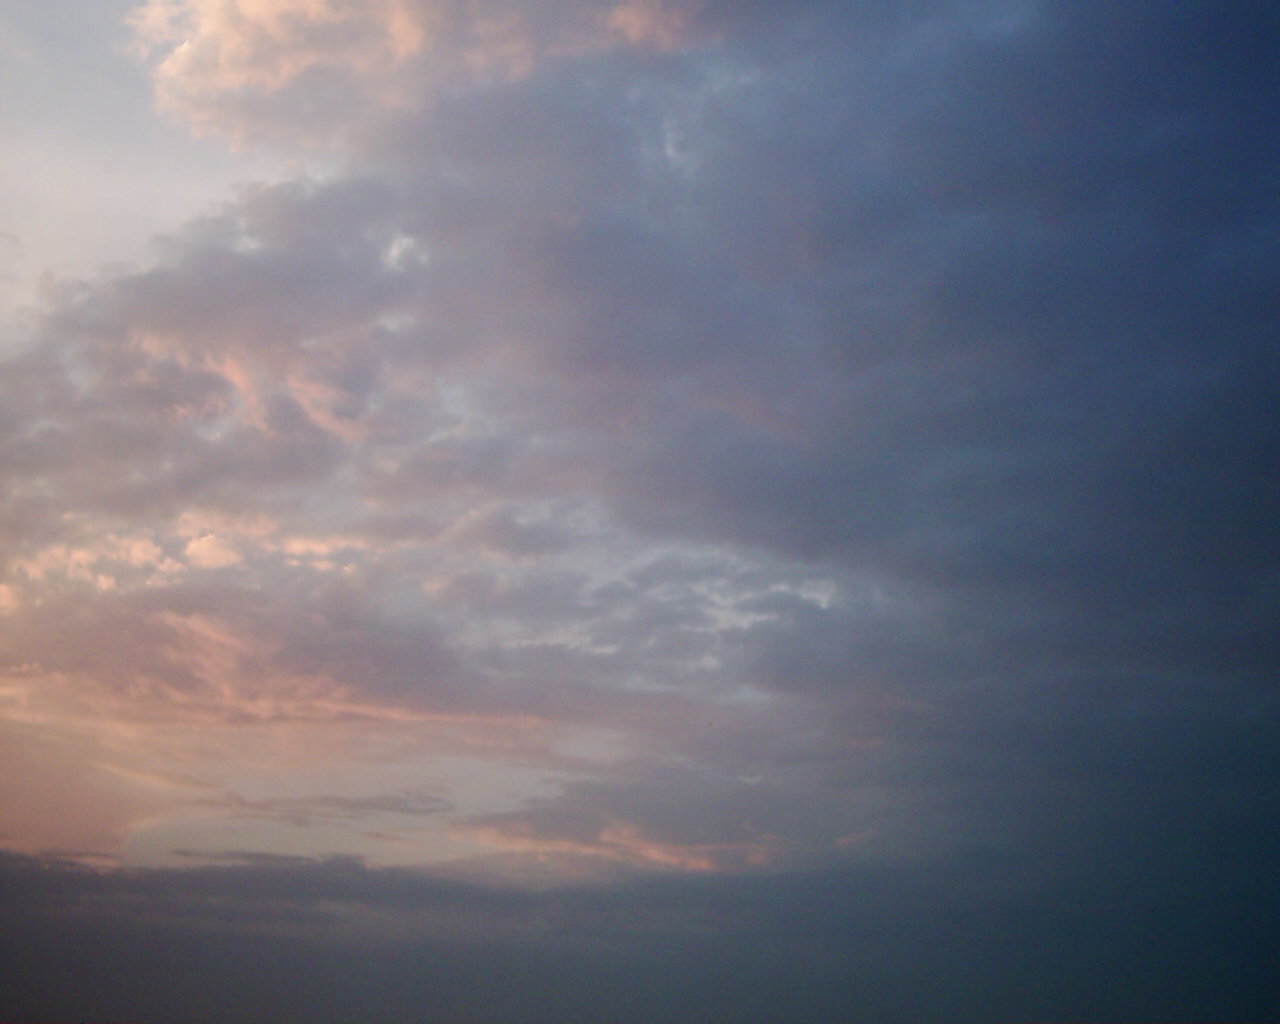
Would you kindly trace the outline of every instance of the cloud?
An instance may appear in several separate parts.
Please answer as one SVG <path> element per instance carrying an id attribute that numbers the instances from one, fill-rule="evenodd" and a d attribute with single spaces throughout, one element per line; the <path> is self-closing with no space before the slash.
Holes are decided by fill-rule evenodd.
<path id="1" fill-rule="evenodd" d="M 372 4 L 354 4 L 333 0 L 234 0 L 230 3 L 201 0 L 150 0 L 134 9 L 131 19 L 143 57 L 161 51 L 154 72 L 159 107 L 183 115 L 197 131 L 227 130 L 229 118 L 252 110 L 260 97 L 305 116 L 311 89 L 330 94 L 327 106 L 358 108 L 361 102 L 394 102 L 396 68 L 423 50 L 427 36 L 426 11 L 406 0 L 381 0 Z"/>
<path id="2" fill-rule="evenodd" d="M 696 11 L 697 5 L 678 5 L 658 0 L 632 0 L 614 5 L 607 15 L 607 25 L 633 46 L 648 45 L 663 49 L 670 49 L 680 44 L 685 38 L 691 9 Z"/>
<path id="3" fill-rule="evenodd" d="M 210 569 L 224 568 L 242 562 L 242 555 L 236 547 L 212 534 L 205 534 L 188 542 L 183 551 L 191 564 L 197 568 Z"/>
<path id="4" fill-rule="evenodd" d="M 127 835 L 129 823 L 164 810 L 172 796 L 102 770 L 103 760 L 110 757 L 109 744 L 75 729 L 41 721 L 21 708 L 21 693 L 7 679 L 3 694 L 4 777 L 0 785 L 0 813 L 4 814 L 0 841 L 7 850 L 36 854 L 53 852 L 77 858 L 111 860 Z"/>
<path id="5" fill-rule="evenodd" d="M 59 285 L 0 377 L 0 673 L 6 778 L 44 777 L 5 790 L 8 849 L 89 853 L 135 866 L 103 876 L 17 858 L 14 877 L 48 885 L 103 935 L 156 924 L 225 982 L 298 939 L 282 977 L 305 978 L 320 955 L 350 968 L 320 994 L 397 1020 L 430 987 L 440 1014 L 482 1019 L 924 1019 L 974 1017 L 1258 1016 L 1262 911 L 1275 903 L 1265 833 L 1275 783 L 1276 424 L 1274 151 L 1258 132 L 1276 89 L 1264 73 L 1268 16 L 1024 3 L 630 3 L 618 4 L 146 4 L 135 22 L 154 41 L 161 100 L 209 131 L 333 147 L 326 171 L 242 189 L 158 241 L 151 262 Z M 55 978 L 69 925 L 24 906 L 11 913 L 44 924 L 28 961 Z M 157 1020 L 183 997 L 236 991 L 188 979 L 148 1003 Z M 1244 944 L 1248 985 L 1228 987 L 1230 951 Z M 259 987 L 263 1017 L 281 1013 L 283 985 Z M 117 964 L 101 944 L 82 983 Z M 583 979 L 573 1002 L 546 978 Z"/>
<path id="6" fill-rule="evenodd" d="M 667 51 L 681 44 L 696 6 L 659 0 L 583 0 L 535 9 L 514 4 L 472 4 L 449 0 L 378 0 L 374 3 L 323 0 L 145 0 L 129 15 L 137 54 L 151 65 L 159 108 L 183 118 L 197 133 L 219 133 L 238 143 L 272 141 L 329 145 L 383 112 L 433 103 L 437 92 L 478 82 L 525 79 L 542 61 L 612 47 Z"/>
<path id="7" fill-rule="evenodd" d="M 784 47 L 686 63 L 671 84 L 609 52 L 583 51 L 492 87 L 468 90 L 370 130 L 361 173 L 252 188 L 163 241 L 156 264 L 64 290 L 44 323 L 41 348 L 14 361 L 12 407 L 30 427 L 12 438 L 10 460 L 27 479 L 10 604 L 49 624 L 34 604 L 55 581 L 88 610 L 90 593 L 121 587 L 122 653 L 82 672 L 85 685 L 121 686 L 129 666 L 218 719 L 530 714 L 584 728 L 600 712 L 658 761 L 717 747 L 665 720 L 664 691 L 681 690 L 680 712 L 719 730 L 731 694 L 764 694 L 774 712 L 825 722 L 813 735 L 844 786 L 886 757 L 939 758 L 929 734 L 954 705 L 953 686 L 999 702 L 1001 664 L 1013 664 L 1035 693 L 1058 677 L 1118 670 L 1086 648 L 1102 638 L 1117 651 L 1146 649 L 1171 621 L 1209 645 L 1229 643 L 1227 620 L 1172 608 L 1167 549 L 1211 611 L 1208 567 L 1230 568 L 1247 594 L 1258 569 L 1220 545 L 1210 561 L 1182 516 L 1165 517 L 1152 501 L 1159 480 L 1185 481 L 1179 509 L 1202 507 L 1193 480 L 1216 461 L 1224 495 L 1251 488 L 1255 510 L 1272 501 L 1265 483 L 1246 484 L 1214 451 L 1244 454 L 1265 431 L 1265 389 L 1250 400 L 1185 328 L 1158 372 L 1123 296 L 1084 335 L 1067 327 L 1108 260 L 1134 291 L 1193 271 L 1131 263 L 1136 232 L 1174 230 L 1140 206 L 1116 218 L 1112 199 L 1080 193 L 1077 220 L 1055 224 L 1049 185 L 1017 161 L 1051 144 L 1015 133 L 1006 101 L 993 102 L 980 144 L 962 130 L 986 93 L 980 56 L 996 45 L 1001 80 L 1038 82 L 1016 46 L 1060 57 L 1070 39 L 1034 18 L 999 43 L 961 19 L 896 73 L 885 56 L 850 71 L 838 36 L 820 72 Z M 1144 147 L 1182 145 L 1185 135 L 1102 134 L 1058 173 L 1081 181 L 1134 160 L 1158 179 Z M 67 667 L 51 623 L 14 647 L 16 660 Z M 789 823 L 788 843 L 825 846 L 866 829 L 857 815 L 822 837 Z M 1228 398 L 1251 415 L 1190 440 Z M 895 116 L 874 116 L 872 83 L 896 81 Z M 1204 506 L 1204 531 L 1240 512 L 1235 499 Z M 817 125 L 786 114 L 818 96 L 826 106 Z M 1174 655 L 1146 657 L 1141 672 L 1179 672 Z M 944 75 L 955 99 L 929 100 L 928 75 Z M 541 737 L 520 754 L 551 765 L 557 758 Z M 760 124 L 735 119 L 768 99 L 775 107 Z M 220 588 L 198 575 L 237 570 Z M 1051 145 L 1083 130 L 1066 120 Z M 734 766 L 748 778 L 777 765 Z M 55 494 L 59 516 L 37 515 Z"/>

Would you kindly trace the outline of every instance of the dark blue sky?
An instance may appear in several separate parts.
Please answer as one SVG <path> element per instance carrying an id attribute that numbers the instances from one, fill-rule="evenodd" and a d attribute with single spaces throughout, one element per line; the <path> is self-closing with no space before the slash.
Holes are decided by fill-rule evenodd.
<path id="1" fill-rule="evenodd" d="M 0 240 L 55 271 L 4 326 L 0 405 L 0 1022 L 262 1023 L 786 1022 L 1279 1020 L 1280 592 L 1280 13 L 1270 5 L 1026 0 L 380 2 L 152 0 L 117 16 L 109 41 L 0 5 L 0 43 L 32 81 L 59 81 L 61 38 L 136 111 L 82 152 L 125 152 L 156 195 L 155 240 L 143 256 L 82 204 L 67 208 L 88 238 L 121 238 L 121 258 L 95 270 L 22 211 L 0 212 Z M 74 176 L 105 197 L 120 173 L 73 157 L 71 97 L 41 105 L 33 86 L 2 112 L 33 197 Z M 174 214 L 187 150 L 145 123 L 199 136 L 243 175 Z"/>

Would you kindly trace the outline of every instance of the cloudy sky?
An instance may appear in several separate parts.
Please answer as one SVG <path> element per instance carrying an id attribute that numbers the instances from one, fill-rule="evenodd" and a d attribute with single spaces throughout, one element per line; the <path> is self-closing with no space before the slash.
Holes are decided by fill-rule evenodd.
<path id="1" fill-rule="evenodd" d="M 1280 15 L 1271 4 L 1065 0 L 0 0 L 0 1020 L 215 1024 L 599 1024 L 902 1024 L 943 1020 L 1280 1021 L 1280 693 L 1280 353 Z"/>

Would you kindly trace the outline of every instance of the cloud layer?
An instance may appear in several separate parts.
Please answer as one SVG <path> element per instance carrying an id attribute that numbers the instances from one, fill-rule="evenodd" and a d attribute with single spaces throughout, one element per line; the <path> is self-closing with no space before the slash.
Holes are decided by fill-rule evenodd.
<path id="1" fill-rule="evenodd" d="M 439 952 L 444 1014 L 488 1022 L 621 1015 L 622 996 L 554 994 L 535 979 L 552 964 L 569 979 L 624 970 L 692 1000 L 684 1012 L 652 995 L 635 1020 L 1207 1016 L 1216 1005 L 1266 1019 L 1258 906 L 1273 906 L 1276 733 L 1277 302 L 1274 17 L 1261 13 L 1054 3 L 514 3 L 148 0 L 131 17 L 162 110 L 237 144 L 321 154 L 325 172 L 247 185 L 156 241 L 151 261 L 57 284 L 0 371 L 0 835 L 16 890 L 63 893 L 47 919 L 22 900 L 8 909 L 41 936 L 21 953 L 46 978 L 81 914 L 95 936 L 158 924 L 219 959 L 248 933 L 262 956 L 319 921 L 295 968 L 372 933 L 392 975 L 376 1012 L 407 1020 L 409 963 Z M 1150 960 L 1104 971 L 1111 997 L 1069 998 L 1070 981 L 1136 942 L 1194 927 L 1220 939 L 1160 938 Z M 478 1003 L 486 970 L 454 961 L 479 942 L 537 995 Z M 134 1005 L 126 970 L 115 1015 L 159 1020 L 201 989 L 192 979 Z M 925 950 L 942 978 L 934 996 L 905 997 L 877 975 L 920 984 L 902 944 Z M 48 1004 L 23 988 L 19 1016 L 103 1016 L 74 997 Z M 212 1002 L 207 1016 L 289 1017 L 265 986 L 254 1009 Z M 1251 942 L 1235 1002 L 1223 1003 L 1229 941 Z M 1023 938 L 1067 960 L 1024 974 Z M 692 995 L 695 968 L 727 979 L 723 999 Z M 252 916 L 254 886 L 302 887 Z M 350 990 L 374 998 L 376 969 L 360 960 Z M 104 944 L 75 986 L 111 969 Z M 1005 995 L 983 1001 L 982 958 Z M 949 952 L 986 928 L 971 960 Z M 527 886 L 583 884 L 540 900 Z M 1175 998 L 1154 983 L 1190 973 Z M 1130 892 L 1131 925 L 1108 901 Z M 742 974 L 764 955 L 758 988 Z"/>

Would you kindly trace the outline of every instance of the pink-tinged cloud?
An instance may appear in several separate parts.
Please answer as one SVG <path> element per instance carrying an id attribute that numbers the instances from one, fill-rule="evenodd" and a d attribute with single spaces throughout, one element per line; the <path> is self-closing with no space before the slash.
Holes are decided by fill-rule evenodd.
<path id="1" fill-rule="evenodd" d="M 363 102 L 377 104 L 397 101 L 397 69 L 425 48 L 431 13 L 411 0 L 377 0 L 356 3 L 345 0 L 150 0 L 134 9 L 131 18 L 140 54 L 153 59 L 157 101 L 162 109 L 185 117 L 197 131 L 216 131 L 236 137 L 250 130 L 234 120 L 251 112 L 259 98 L 284 105 L 303 104 L 307 87 L 316 86 L 348 94 L 337 101 L 338 112 Z"/>
<path id="2" fill-rule="evenodd" d="M 196 132 L 224 134 L 237 142 L 258 141 L 332 143 L 370 117 L 433 102 L 436 91 L 494 79 L 511 81 L 528 77 L 540 62 L 612 47 L 670 50 L 684 42 L 695 5 L 659 0 L 581 0 L 532 8 L 517 4 L 468 3 L 451 0 L 145 0 L 130 15 L 137 53 L 152 65 L 159 108 L 184 118 Z"/>
<path id="3" fill-rule="evenodd" d="M 237 547 L 226 540 L 212 534 L 205 534 L 188 542 L 183 550 L 190 564 L 198 568 L 211 569 L 224 568 L 238 564 L 243 560 L 243 556 Z"/>
<path id="4" fill-rule="evenodd" d="M 1266 1019 L 1274 1000 L 1277 553 L 1276 202 L 1274 19 L 1244 5 L 951 2 L 150 0 L 132 18 L 160 105 L 199 132 L 275 152 L 268 180 L 240 185 L 169 227 L 146 256 L 48 284 L 40 304 L 0 333 L 0 1018 L 96 1019 L 76 993 L 122 993 L 114 1019 L 182 1020 L 179 991 L 211 1020 L 465 1020 L 792 1021 L 1117 1018 Z"/>

